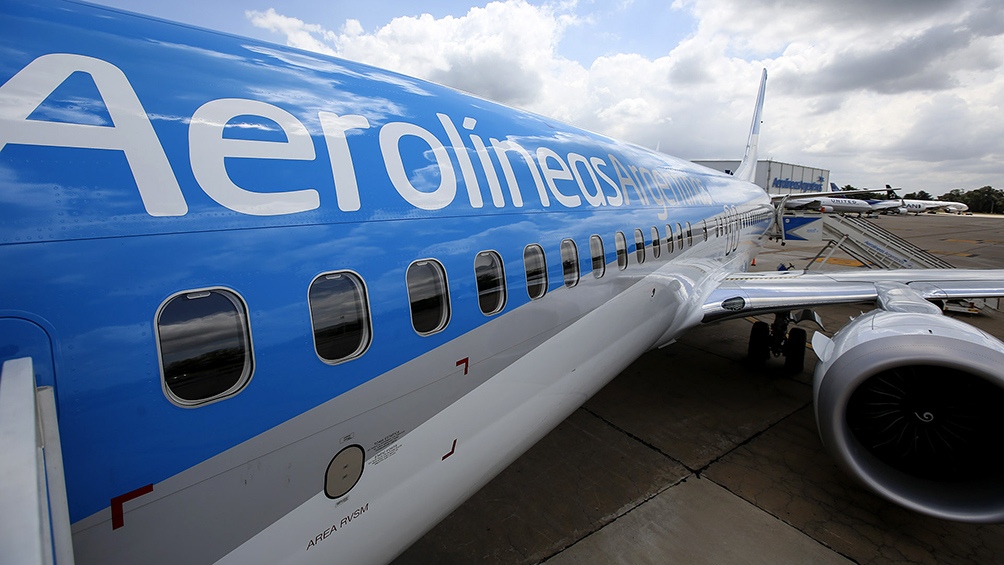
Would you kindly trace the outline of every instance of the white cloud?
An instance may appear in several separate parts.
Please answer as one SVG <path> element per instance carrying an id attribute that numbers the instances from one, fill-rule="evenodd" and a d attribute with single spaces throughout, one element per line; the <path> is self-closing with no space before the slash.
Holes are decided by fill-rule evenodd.
<path id="1" fill-rule="evenodd" d="M 689 11 L 699 22 L 693 34 L 654 59 L 630 52 L 599 57 L 586 66 L 561 55 L 564 33 L 587 20 L 577 15 L 575 1 L 534 6 L 522 0 L 507 0 L 473 8 L 461 17 L 399 17 L 370 32 L 353 19 L 339 22 L 337 31 L 278 14 L 272 9 L 247 14 L 254 25 L 281 34 L 289 45 L 367 63 L 442 83 L 603 133 L 688 158 L 737 158 L 742 148 L 761 66 L 769 69 L 766 121 L 761 137 L 761 157 L 832 169 L 834 182 L 864 186 L 897 185 L 938 194 L 955 187 L 1004 186 L 1004 120 L 999 120 L 1000 100 L 1004 99 L 1004 12 L 991 0 L 828 0 L 806 3 L 789 0 L 677 0 L 673 8 Z M 604 33 L 626 36 L 630 29 L 608 29 Z"/>
<path id="2" fill-rule="evenodd" d="M 285 16 L 278 14 L 272 7 L 265 12 L 249 11 L 245 14 L 253 25 L 285 35 L 287 44 L 302 49 L 335 56 L 337 52 L 327 43 L 334 39 L 334 35 L 327 31 L 317 24 L 308 24 L 299 19 Z"/>

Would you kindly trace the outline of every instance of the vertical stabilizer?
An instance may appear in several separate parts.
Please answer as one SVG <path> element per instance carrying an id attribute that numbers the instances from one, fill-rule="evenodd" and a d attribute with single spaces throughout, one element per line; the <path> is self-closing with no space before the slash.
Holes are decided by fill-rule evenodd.
<path id="1" fill-rule="evenodd" d="M 739 166 L 733 176 L 753 183 L 756 174 L 757 154 L 757 148 L 760 126 L 762 119 L 762 112 L 764 100 L 767 75 L 767 70 L 763 69 L 761 77 L 760 86 L 748 140 L 744 156 Z"/>

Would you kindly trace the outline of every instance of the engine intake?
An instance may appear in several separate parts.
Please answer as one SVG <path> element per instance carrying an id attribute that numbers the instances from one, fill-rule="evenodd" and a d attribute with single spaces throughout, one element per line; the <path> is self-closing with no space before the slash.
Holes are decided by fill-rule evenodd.
<path id="1" fill-rule="evenodd" d="M 1000 442 L 1004 435 L 1004 343 L 963 322 L 932 313 L 876 311 L 857 317 L 830 340 L 818 333 L 812 342 L 820 361 L 815 370 L 814 385 L 816 416 L 822 442 L 843 470 L 880 495 L 907 508 L 943 519 L 984 523 L 1004 521 L 1004 452 Z"/>

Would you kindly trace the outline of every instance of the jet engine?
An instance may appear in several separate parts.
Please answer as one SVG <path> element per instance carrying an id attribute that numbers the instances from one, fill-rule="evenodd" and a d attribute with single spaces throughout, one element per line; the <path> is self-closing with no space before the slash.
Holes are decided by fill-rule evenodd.
<path id="1" fill-rule="evenodd" d="M 814 374 L 815 411 L 822 442 L 843 470 L 886 499 L 916 511 L 939 518 L 965 522 L 990 523 L 1004 520 L 1004 343 L 968 324 L 943 316 L 935 306 L 927 303 L 902 311 L 876 310 L 858 317 L 830 339 L 817 332 L 812 343 L 820 360 Z"/>
<path id="2" fill-rule="evenodd" d="M 830 206 L 822 206 L 819 208 L 819 212 L 824 213 L 830 213 L 834 211 L 834 207 Z"/>

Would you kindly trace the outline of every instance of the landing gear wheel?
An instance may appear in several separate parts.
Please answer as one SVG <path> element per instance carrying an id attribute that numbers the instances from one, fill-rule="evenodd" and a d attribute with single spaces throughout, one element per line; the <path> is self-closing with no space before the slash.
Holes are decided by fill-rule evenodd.
<path id="1" fill-rule="evenodd" d="M 785 362 L 784 367 L 786 371 L 793 374 L 802 372 L 804 368 L 804 362 L 807 337 L 806 330 L 799 328 L 792 328 L 789 332 L 784 347 Z"/>
<path id="2" fill-rule="evenodd" d="M 758 321 L 752 325 L 748 346 L 747 361 L 750 366 L 757 367 L 761 366 L 770 356 L 770 326 L 766 322 Z"/>

